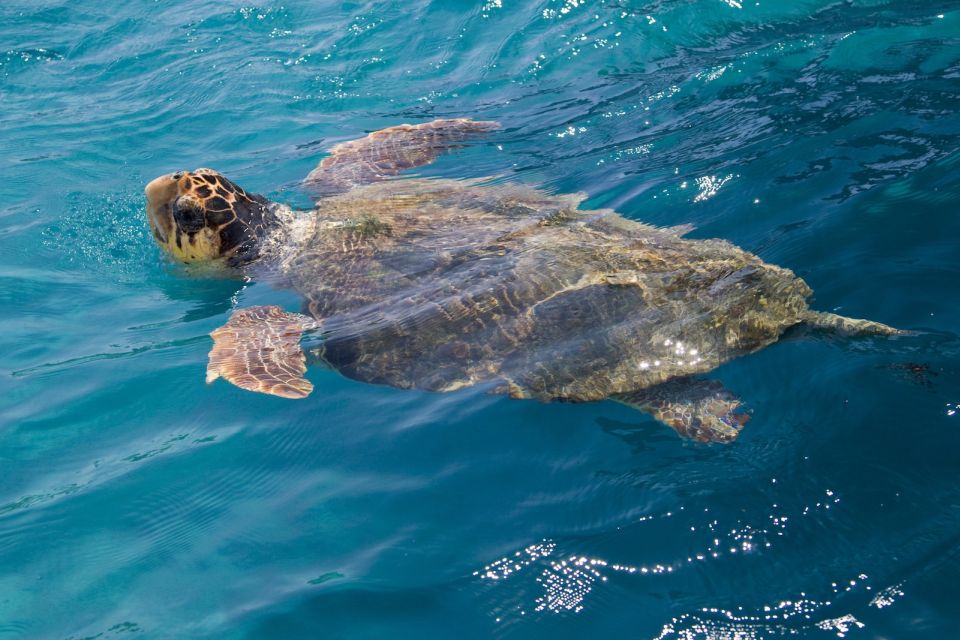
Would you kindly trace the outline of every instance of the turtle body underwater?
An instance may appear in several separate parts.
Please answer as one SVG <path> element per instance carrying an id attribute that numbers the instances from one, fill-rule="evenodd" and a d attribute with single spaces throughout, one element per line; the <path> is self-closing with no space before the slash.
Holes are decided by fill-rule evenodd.
<path id="1" fill-rule="evenodd" d="M 290 398 L 306 398 L 313 386 L 304 377 L 308 356 L 354 380 L 440 392 L 481 384 L 512 397 L 581 402 L 614 399 L 646 412 L 687 438 L 705 442 L 729 442 L 737 436 L 747 418 L 739 399 L 717 382 L 699 377 L 734 357 L 752 353 L 778 340 L 787 328 L 802 324 L 846 335 L 895 335 L 903 332 L 880 323 L 811 310 L 806 302 L 812 290 L 797 276 L 723 240 L 683 239 L 689 227 L 659 228 L 625 218 L 610 209 L 580 210 L 584 195 L 555 195 L 527 186 L 471 180 L 397 178 L 401 171 L 427 165 L 442 153 L 499 127 L 498 123 L 456 119 L 393 127 L 335 146 L 302 183 L 315 202 L 313 211 L 298 211 L 247 192 L 211 168 L 163 175 L 146 185 L 147 215 L 156 241 L 174 258 L 186 262 L 217 262 L 227 269 L 298 291 L 305 298 L 301 314 L 268 305 L 235 310 L 226 324 L 214 331 L 206 381 L 222 378 L 244 389 Z"/>

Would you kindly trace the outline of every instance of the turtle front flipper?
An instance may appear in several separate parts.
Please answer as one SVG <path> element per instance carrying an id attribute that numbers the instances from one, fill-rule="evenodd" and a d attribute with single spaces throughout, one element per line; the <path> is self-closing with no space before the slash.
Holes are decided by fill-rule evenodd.
<path id="1" fill-rule="evenodd" d="M 679 378 L 639 391 L 611 396 L 613 399 L 650 414 L 659 421 L 669 426 L 682 436 L 696 441 L 729 443 L 736 438 L 749 417 L 747 413 L 738 410 L 743 402 L 727 390 L 719 382 L 692 378 Z"/>
<path id="2" fill-rule="evenodd" d="M 303 376 L 306 370 L 305 356 L 299 344 L 303 331 L 317 327 L 317 322 L 304 315 L 286 312 L 278 306 L 257 306 L 235 311 L 225 325 L 213 331 L 214 346 L 209 354 L 206 379 L 209 384 L 220 377 L 243 389 L 294 399 L 306 397 L 314 388 Z"/>
<path id="3" fill-rule="evenodd" d="M 429 164 L 443 152 L 457 148 L 459 143 L 470 137 L 486 133 L 499 128 L 499 123 L 491 121 L 478 121 L 463 118 L 459 119 L 440 119 L 416 125 L 403 124 L 376 131 L 363 138 L 338 144 L 330 150 L 331 155 L 323 159 L 303 182 L 303 187 L 317 198 L 346 191 L 355 186 L 379 181 L 398 175 L 401 171 Z"/>

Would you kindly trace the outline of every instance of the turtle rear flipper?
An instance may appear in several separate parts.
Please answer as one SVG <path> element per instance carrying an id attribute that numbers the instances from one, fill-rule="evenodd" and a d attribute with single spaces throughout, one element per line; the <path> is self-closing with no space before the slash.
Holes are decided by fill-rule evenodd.
<path id="1" fill-rule="evenodd" d="M 910 335 L 914 332 L 894 328 L 878 322 L 841 316 L 833 313 L 808 310 L 803 317 L 803 323 L 812 328 L 823 330 L 846 336 L 858 336 L 881 335 L 891 336 L 900 335 Z"/>
<path id="2" fill-rule="evenodd" d="M 294 399 L 306 397 L 313 389 L 312 384 L 303 377 L 306 367 L 305 357 L 299 343 L 304 330 L 316 328 L 317 322 L 306 316 L 286 312 L 277 306 L 258 306 L 234 311 L 226 325 L 213 331 L 214 346 L 210 352 L 206 378 L 208 384 L 220 377 L 243 389 Z"/>
<path id="3" fill-rule="evenodd" d="M 317 167 L 303 181 L 304 188 L 317 198 L 347 191 L 354 186 L 380 181 L 398 175 L 401 171 L 418 167 L 431 163 L 442 153 L 457 148 L 459 143 L 470 137 L 486 133 L 499 128 L 499 123 L 491 121 L 478 121 L 463 118 L 459 119 L 441 119 L 416 125 L 403 124 L 376 131 L 363 138 L 338 144 L 330 150 L 331 155 L 323 159 Z"/>
<path id="4" fill-rule="evenodd" d="M 612 399 L 647 413 L 676 431 L 679 435 L 696 441 L 728 443 L 734 441 L 750 415 L 740 410 L 743 402 L 716 381 L 691 378 L 679 378 L 635 392 L 613 395 Z"/>

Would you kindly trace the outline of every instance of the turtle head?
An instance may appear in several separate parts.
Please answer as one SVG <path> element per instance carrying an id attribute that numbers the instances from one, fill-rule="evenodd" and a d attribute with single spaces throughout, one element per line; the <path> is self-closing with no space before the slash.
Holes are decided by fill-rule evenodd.
<path id="1" fill-rule="evenodd" d="M 194 171 L 182 171 L 157 177 L 146 186 L 147 214 L 151 229 L 158 244 L 173 257 L 184 262 L 212 261 L 223 258 L 233 263 L 247 262 L 257 257 L 258 247 L 268 228 L 275 220 L 271 205 L 263 196 L 248 193 L 213 169 L 200 168 Z"/>

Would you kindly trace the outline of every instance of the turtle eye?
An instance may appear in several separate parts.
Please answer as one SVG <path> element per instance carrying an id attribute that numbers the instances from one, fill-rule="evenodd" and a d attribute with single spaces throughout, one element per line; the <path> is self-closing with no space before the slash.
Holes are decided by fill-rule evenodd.
<path id="1" fill-rule="evenodd" d="M 172 213 L 174 219 L 181 230 L 189 234 L 198 232 L 206 226 L 204 211 L 195 201 L 189 198 L 179 198 L 174 203 L 172 207 Z"/>
<path id="2" fill-rule="evenodd" d="M 172 176 L 174 180 L 179 180 L 184 174 L 184 172 L 180 171 L 179 171 L 175 173 Z"/>

